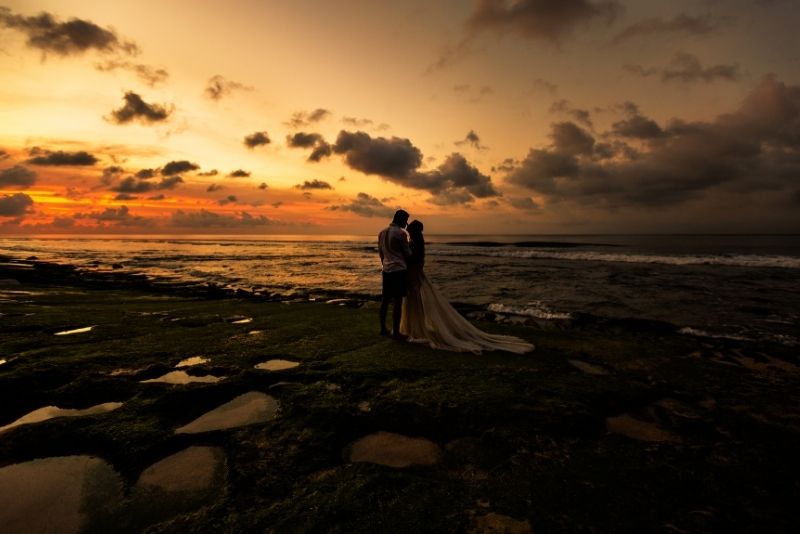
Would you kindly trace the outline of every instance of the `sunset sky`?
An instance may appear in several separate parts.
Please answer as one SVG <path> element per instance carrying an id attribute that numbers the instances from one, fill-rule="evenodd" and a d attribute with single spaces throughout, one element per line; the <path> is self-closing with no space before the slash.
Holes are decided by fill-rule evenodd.
<path id="1" fill-rule="evenodd" d="M 119 0 L 0 0 L 0 234 L 95 233 L 296 234 L 372 234 L 401 206 L 424 222 L 429 233 L 747 233 L 800 232 L 800 2 L 789 0 L 624 1 L 606 0 L 311 0 L 285 1 Z"/>

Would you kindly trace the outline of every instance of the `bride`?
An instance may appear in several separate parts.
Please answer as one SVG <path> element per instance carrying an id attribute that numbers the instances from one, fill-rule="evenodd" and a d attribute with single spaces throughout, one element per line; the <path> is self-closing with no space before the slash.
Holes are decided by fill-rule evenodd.
<path id="1" fill-rule="evenodd" d="M 411 256 L 408 267 L 408 295 L 402 313 L 400 330 L 410 341 L 424 343 L 435 349 L 479 353 L 483 350 L 499 350 L 517 353 L 531 352 L 535 346 L 514 336 L 491 334 L 480 330 L 474 326 L 455 310 L 428 279 L 423 271 L 425 252 L 425 246 L 423 234 L 423 224 L 416 219 L 406 227 L 410 237 Z"/>

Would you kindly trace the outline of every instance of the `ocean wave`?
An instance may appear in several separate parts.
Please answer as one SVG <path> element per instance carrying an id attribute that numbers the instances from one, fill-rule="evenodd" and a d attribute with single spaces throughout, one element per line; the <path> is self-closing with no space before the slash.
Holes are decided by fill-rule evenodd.
<path id="1" fill-rule="evenodd" d="M 735 334 L 718 333 L 710 332 L 704 330 L 691 327 L 684 327 L 678 330 L 680 334 L 717 339 L 725 339 L 735 341 L 764 341 L 789 346 L 795 346 L 800 345 L 800 340 L 791 335 L 770 333 L 766 332 L 760 333 L 756 336 L 746 336 Z"/>
<path id="2" fill-rule="evenodd" d="M 487 309 L 492 312 L 497 313 L 511 315 L 527 316 L 542 319 L 553 320 L 562 319 L 571 319 L 572 315 L 568 313 L 550 311 L 543 303 L 533 302 L 524 307 L 517 307 L 496 303 L 490 304 Z"/>
<path id="3" fill-rule="evenodd" d="M 492 249 L 488 250 L 472 249 L 467 250 L 451 249 L 436 249 L 432 247 L 427 254 L 431 256 L 477 256 L 522 259 L 549 259 L 573 261 L 590 261 L 651 264 L 682 265 L 716 265 L 748 267 L 752 268 L 765 267 L 800 269 L 800 257 L 776 255 L 673 255 L 611 252 L 591 251 L 567 251 L 561 252 L 546 250 Z"/>

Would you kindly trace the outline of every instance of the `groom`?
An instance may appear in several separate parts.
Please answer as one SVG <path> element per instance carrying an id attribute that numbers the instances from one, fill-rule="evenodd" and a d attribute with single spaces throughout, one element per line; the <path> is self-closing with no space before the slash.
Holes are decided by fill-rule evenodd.
<path id="1" fill-rule="evenodd" d="M 407 225 L 409 214 L 403 210 L 397 210 L 390 225 L 379 233 L 378 240 L 378 247 L 382 265 L 382 296 L 379 316 L 381 328 L 380 335 L 390 335 L 386 327 L 386 319 L 389 305 L 393 300 L 392 333 L 392 338 L 403 341 L 407 337 L 400 333 L 400 324 L 403 299 L 407 294 L 407 258 L 411 256 L 408 240 L 408 234 L 404 229 Z"/>

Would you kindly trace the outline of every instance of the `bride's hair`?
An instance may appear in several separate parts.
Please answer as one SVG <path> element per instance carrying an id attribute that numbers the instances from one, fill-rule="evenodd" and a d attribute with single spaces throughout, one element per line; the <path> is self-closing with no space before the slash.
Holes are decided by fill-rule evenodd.
<path id="1" fill-rule="evenodd" d="M 414 220 L 408 225 L 407 230 L 412 237 L 417 236 L 421 237 L 424 227 L 422 222 L 418 220 Z"/>

